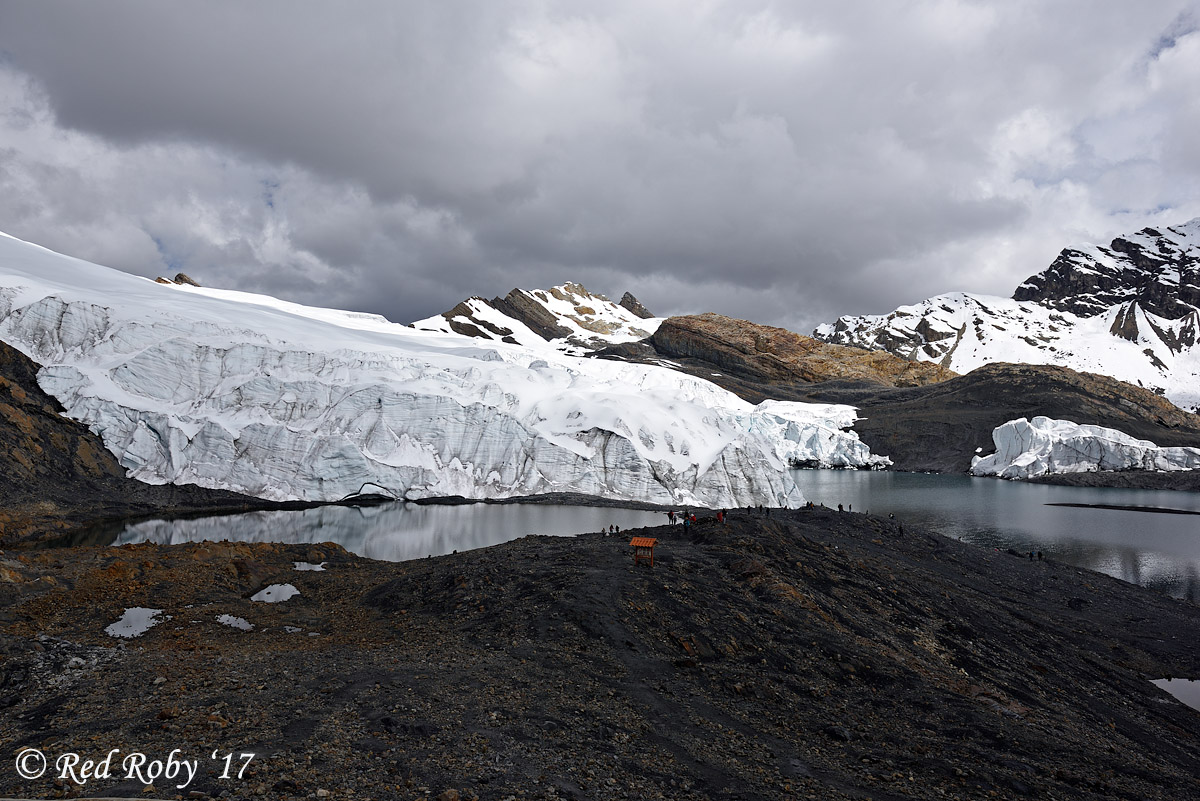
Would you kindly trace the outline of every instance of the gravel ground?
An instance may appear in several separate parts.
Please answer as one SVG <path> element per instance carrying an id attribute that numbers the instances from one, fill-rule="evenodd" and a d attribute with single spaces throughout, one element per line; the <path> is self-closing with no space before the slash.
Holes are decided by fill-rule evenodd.
<path id="1" fill-rule="evenodd" d="M 815 509 L 765 514 L 736 510 L 724 526 L 706 518 L 690 531 L 668 526 L 635 532 L 659 538 L 655 566 L 634 565 L 627 537 L 529 537 L 495 547 L 409 563 L 381 563 L 349 555 L 336 546 L 213 543 L 13 551 L 0 556 L 0 736 L 8 762 L 0 767 L 0 794 L 26 797 L 496 799 L 938 799 L 943 798 L 1200 799 L 1200 714 L 1155 688 L 1147 678 L 1200 676 L 1200 608 L 1089 571 L 963 544 L 877 517 Z M 195 777 L 127 777 L 121 762 L 134 752 L 165 761 L 175 748 L 175 759 L 196 761 Z M 160 622 L 135 639 L 116 639 L 104 631 L 132 607 L 161 608 Z M 110 779 L 59 778 L 54 763 L 65 754 L 101 761 L 113 748 Z M 16 755 L 25 747 L 39 748 L 51 762 L 46 774 L 30 781 L 17 774 Z M 300 594 L 277 604 L 251 598 L 270 584 L 293 584 Z M 324 563 L 325 570 L 295 570 L 294 562 Z"/>

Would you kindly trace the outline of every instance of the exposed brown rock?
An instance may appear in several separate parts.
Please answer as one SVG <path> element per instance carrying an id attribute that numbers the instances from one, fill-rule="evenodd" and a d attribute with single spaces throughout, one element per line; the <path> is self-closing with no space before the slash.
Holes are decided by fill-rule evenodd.
<path id="1" fill-rule="evenodd" d="M 179 284 L 183 284 L 200 287 L 201 285 L 185 273 L 179 272 L 174 279 L 174 283 Z"/>
<path id="2" fill-rule="evenodd" d="M 712 313 L 674 317 L 665 320 L 649 341 L 659 355 L 669 358 L 697 358 L 734 375 L 771 383 L 813 383 L 834 380 L 863 381 L 884 386 L 921 386 L 947 380 L 955 376 L 954 372 L 935 364 L 905 360 L 884 352 L 830 344 L 780 328 L 765 326 Z"/>

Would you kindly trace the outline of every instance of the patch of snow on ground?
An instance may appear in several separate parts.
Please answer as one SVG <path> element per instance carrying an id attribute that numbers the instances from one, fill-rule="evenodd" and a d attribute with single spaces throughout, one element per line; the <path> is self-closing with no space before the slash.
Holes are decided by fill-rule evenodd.
<path id="1" fill-rule="evenodd" d="M 166 620 L 170 620 L 172 616 L 165 616 L 162 620 L 158 619 L 158 615 L 162 614 L 163 610 L 139 607 L 126 608 L 121 618 L 104 629 L 109 636 L 120 638 L 132 638 L 140 636 L 155 625 Z"/>
<path id="2" fill-rule="evenodd" d="M 217 622 L 230 627 L 246 631 L 252 630 L 255 625 L 242 618 L 227 614 L 217 615 Z"/>
<path id="3" fill-rule="evenodd" d="M 276 603 L 286 601 L 295 596 L 300 594 L 299 590 L 294 586 L 290 584 L 274 584 L 265 588 L 251 597 L 250 601 L 269 603 Z"/>
<path id="4" fill-rule="evenodd" d="M 323 562 L 319 564 L 314 564 L 307 562 L 294 562 L 294 569 L 297 571 L 320 571 L 322 572 L 326 570 L 325 566 L 326 562 Z"/>

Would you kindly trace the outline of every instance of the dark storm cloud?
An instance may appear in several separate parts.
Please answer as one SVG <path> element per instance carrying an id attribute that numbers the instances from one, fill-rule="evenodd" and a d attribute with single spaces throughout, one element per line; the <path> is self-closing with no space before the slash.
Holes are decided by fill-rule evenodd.
<path id="1" fill-rule="evenodd" d="M 842 313 L 880 311 L 952 288 L 1003 293 L 1049 262 L 1062 245 L 1200 215 L 1200 148 L 1196 144 L 1200 47 L 1192 1 L 1116 4 L 946 0 L 902 3 L 681 2 L 309 3 L 0 2 L 0 230 L 143 275 L 182 269 L 215 284 L 382 312 L 402 321 L 440 312 L 464 297 L 576 280 L 613 295 L 630 288 L 658 313 L 707 309 L 800 328 Z"/>

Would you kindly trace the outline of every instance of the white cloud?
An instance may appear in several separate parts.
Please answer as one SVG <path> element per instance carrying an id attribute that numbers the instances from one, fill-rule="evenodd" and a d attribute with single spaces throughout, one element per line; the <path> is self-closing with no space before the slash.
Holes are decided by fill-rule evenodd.
<path id="1" fill-rule="evenodd" d="M 630 288 L 655 311 L 713 310 L 802 328 L 840 313 L 878 312 L 949 288 L 1007 293 L 1066 244 L 1200 215 L 1199 40 L 1184 0 L 1098 6 L 1090 2 L 928 0 L 914 3 L 650 2 L 345 3 L 167 4 L 122 0 L 98 6 L 51 2 L 1 5 L 0 9 L 0 230 L 145 276 L 183 270 L 208 283 L 376 311 L 404 321 L 442 311 L 463 297 L 577 279 L 613 295 Z"/>

